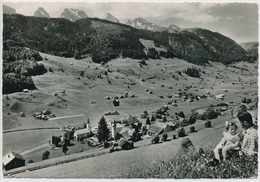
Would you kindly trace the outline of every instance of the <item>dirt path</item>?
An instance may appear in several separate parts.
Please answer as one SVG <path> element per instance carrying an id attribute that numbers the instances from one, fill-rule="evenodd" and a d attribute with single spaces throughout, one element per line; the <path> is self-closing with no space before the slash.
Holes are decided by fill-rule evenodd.
<path id="1" fill-rule="evenodd" d="M 85 115 L 83 114 L 78 114 L 80 115 L 76 115 L 64 116 L 60 117 L 50 118 L 49 121 L 57 120 L 67 118 L 80 117 Z"/>
<path id="2" fill-rule="evenodd" d="M 37 150 L 45 147 L 49 145 L 50 144 L 46 143 L 41 145 L 40 145 L 36 147 L 32 148 L 22 152 L 21 155 L 25 155 L 29 153 L 33 152 Z"/>
<path id="3" fill-rule="evenodd" d="M 143 83 L 140 79 L 138 80 L 140 84 L 139 86 L 134 88 L 127 93 L 130 95 L 132 91 L 138 88 L 143 86 Z M 134 78 L 133 77 L 133 79 L 134 79 Z"/>

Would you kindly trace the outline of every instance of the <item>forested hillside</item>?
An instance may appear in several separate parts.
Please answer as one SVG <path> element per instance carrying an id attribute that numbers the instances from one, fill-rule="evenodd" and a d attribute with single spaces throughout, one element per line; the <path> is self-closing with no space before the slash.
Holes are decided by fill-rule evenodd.
<path id="1" fill-rule="evenodd" d="M 27 89 L 36 89 L 36 88 L 32 79 L 31 80 L 31 76 L 43 74 L 47 71 L 44 66 L 44 65 L 40 63 L 40 64 L 36 62 L 42 60 L 42 58 L 39 53 L 35 51 L 28 48 L 25 48 L 22 44 L 12 41 L 5 41 L 3 45 L 3 68 L 2 72 L 3 74 L 3 94 L 6 94 L 21 91 L 26 88 Z"/>
<path id="2" fill-rule="evenodd" d="M 222 62 L 226 64 L 242 60 L 247 61 L 251 61 L 251 56 L 247 54 L 245 50 L 232 40 L 220 34 L 203 29 L 192 29 L 180 30 L 173 33 L 165 32 L 152 32 L 144 30 L 139 30 L 126 25 L 96 18 L 87 18 L 72 22 L 66 19 L 54 18 L 49 18 L 28 17 L 20 15 L 4 15 L 3 20 L 4 27 L 3 32 L 4 41 L 11 40 L 21 43 L 32 49 L 51 54 L 66 57 L 74 57 L 78 59 L 90 56 L 94 62 L 108 61 L 119 56 L 140 59 L 146 59 L 150 56 L 145 54 L 144 47 L 138 39 L 152 40 L 158 46 L 162 46 L 166 48 L 167 52 L 159 52 L 157 58 L 164 57 L 178 57 L 197 64 L 204 64 L 209 60 Z"/>

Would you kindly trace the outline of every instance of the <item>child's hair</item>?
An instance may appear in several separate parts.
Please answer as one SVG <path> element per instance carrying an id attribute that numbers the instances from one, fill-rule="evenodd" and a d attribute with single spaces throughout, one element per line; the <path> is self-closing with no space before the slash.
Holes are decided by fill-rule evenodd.
<path id="1" fill-rule="evenodd" d="M 227 125 L 226 123 L 226 130 L 229 130 L 230 126 L 234 126 L 236 130 L 237 128 L 238 130 L 238 126 L 233 122 L 226 121 Z"/>

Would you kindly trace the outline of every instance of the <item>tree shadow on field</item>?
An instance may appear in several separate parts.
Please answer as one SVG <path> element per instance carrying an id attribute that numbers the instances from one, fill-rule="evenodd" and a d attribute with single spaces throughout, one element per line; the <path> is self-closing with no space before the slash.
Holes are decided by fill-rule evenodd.
<path id="1" fill-rule="evenodd" d="M 162 140 L 162 144 L 164 142 L 168 142 L 172 140 L 168 139 L 165 139 L 167 140 Z"/>

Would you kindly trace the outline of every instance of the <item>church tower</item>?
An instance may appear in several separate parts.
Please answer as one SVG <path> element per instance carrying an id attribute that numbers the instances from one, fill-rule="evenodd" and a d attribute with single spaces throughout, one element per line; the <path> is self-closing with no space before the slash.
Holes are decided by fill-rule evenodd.
<path id="1" fill-rule="evenodd" d="M 116 134 L 116 130 L 117 128 L 115 120 L 111 122 L 111 137 L 115 139 Z"/>
<path id="2" fill-rule="evenodd" d="M 88 118 L 87 125 L 87 129 L 90 129 L 90 125 L 89 116 Z"/>

